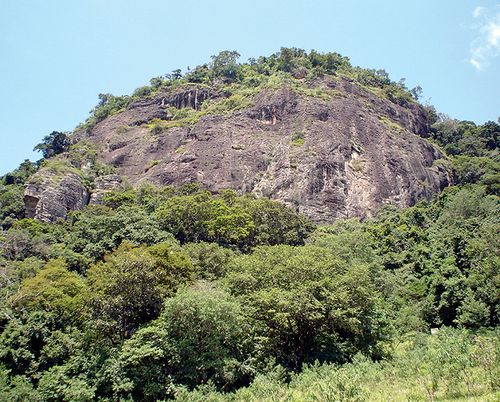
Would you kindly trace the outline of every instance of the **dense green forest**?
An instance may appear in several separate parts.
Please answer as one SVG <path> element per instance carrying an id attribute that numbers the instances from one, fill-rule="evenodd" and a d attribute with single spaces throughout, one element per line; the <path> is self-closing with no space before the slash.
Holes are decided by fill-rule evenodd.
<path id="1" fill-rule="evenodd" d="M 53 132 L 37 146 L 45 158 L 36 163 L 26 161 L 0 181 L 0 401 L 166 400 L 201 401 L 236 400 L 413 400 L 456 399 L 498 400 L 500 396 L 499 284 L 499 123 L 490 122 L 480 125 L 443 116 L 427 105 L 432 126 L 429 140 L 446 154 L 456 181 L 433 200 L 402 210 L 387 206 L 373 220 L 341 220 L 330 226 L 318 226 L 286 206 L 270 200 L 225 190 L 214 195 L 196 184 L 162 187 L 146 184 L 134 189 L 126 184 L 104 196 L 101 205 L 88 206 L 53 224 L 24 218 L 23 184 L 42 166 L 71 165 L 85 144 L 73 144 L 65 133 Z M 285 48 L 273 56 L 238 64 L 236 52 L 222 52 L 209 63 L 182 74 L 178 72 L 151 80 L 151 86 L 140 88 L 130 97 L 103 96 L 84 126 L 91 126 L 123 107 L 135 97 L 147 96 L 161 86 L 217 81 L 239 85 L 236 97 L 242 97 L 247 89 L 278 76 L 293 80 L 295 75 L 344 74 L 396 102 L 417 102 L 420 91 L 391 81 L 385 72 L 353 68 L 346 57 Z M 111 169 L 94 161 L 93 170 Z M 244 100 L 227 98 L 236 105 Z M 65 160 L 53 158 L 63 152 Z"/>

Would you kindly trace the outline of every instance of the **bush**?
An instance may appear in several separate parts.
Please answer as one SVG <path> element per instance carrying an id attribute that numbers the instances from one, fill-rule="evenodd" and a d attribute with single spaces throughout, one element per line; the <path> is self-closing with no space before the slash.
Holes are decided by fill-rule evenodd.
<path id="1" fill-rule="evenodd" d="M 42 143 L 35 146 L 34 151 L 41 151 L 45 159 L 46 159 L 59 154 L 67 150 L 71 143 L 69 138 L 67 134 L 62 132 L 54 131 L 52 133 L 44 137 Z"/>
<path id="2" fill-rule="evenodd" d="M 152 93 L 152 88 L 148 86 L 144 86 L 137 88 L 133 93 L 132 97 L 145 97 Z"/>

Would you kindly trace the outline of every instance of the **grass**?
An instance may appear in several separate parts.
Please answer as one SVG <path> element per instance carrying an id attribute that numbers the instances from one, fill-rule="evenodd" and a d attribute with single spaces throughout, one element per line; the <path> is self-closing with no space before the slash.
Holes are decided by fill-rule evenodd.
<path id="1" fill-rule="evenodd" d="M 208 385 L 191 392 L 179 390 L 177 401 L 347 401 L 496 401 L 500 399 L 500 341 L 496 333 L 475 334 L 464 330 L 450 329 L 443 329 L 436 335 L 410 334 L 391 344 L 389 356 L 379 361 L 374 361 L 359 354 L 355 356 L 352 362 L 341 366 L 330 364 L 315 364 L 305 367 L 300 374 L 291 374 L 291 381 L 285 381 L 289 374 L 279 367 L 257 376 L 251 385 L 230 394 L 219 393 Z"/>
<path id="2" fill-rule="evenodd" d="M 119 134 L 124 134 L 128 132 L 133 128 L 128 125 L 122 125 L 116 129 L 116 133 Z"/>
<path id="3" fill-rule="evenodd" d="M 205 110 L 206 114 L 213 115 L 227 115 L 237 111 L 243 109 L 250 107 L 253 103 L 251 99 L 245 95 L 240 93 L 235 93 L 229 97 L 213 103 L 208 102 L 206 105 L 206 108 L 201 108 Z"/>
<path id="4" fill-rule="evenodd" d="M 202 117 L 208 115 L 229 115 L 239 110 L 250 107 L 253 103 L 252 100 L 239 93 L 235 93 L 228 97 L 214 102 L 207 101 L 203 103 L 201 111 L 189 108 L 178 109 L 172 106 L 167 110 L 171 117 L 169 120 L 153 119 L 144 125 L 148 128 L 151 134 L 157 135 L 169 129 L 176 127 L 187 127 L 192 126 L 199 122 Z"/>
<path id="5" fill-rule="evenodd" d="M 391 119 L 385 116 L 378 116 L 379 120 L 388 128 L 391 130 L 401 132 L 405 130 L 403 127 Z"/>
<path id="6" fill-rule="evenodd" d="M 152 168 L 157 165 L 162 161 L 159 160 L 150 160 L 148 164 L 145 169 L 145 172 L 149 171 Z"/>
<path id="7" fill-rule="evenodd" d="M 299 147 L 305 144 L 304 132 L 302 131 L 297 131 L 292 134 L 292 145 L 295 146 Z"/>
<path id="8" fill-rule="evenodd" d="M 82 177 L 82 172 L 78 169 L 72 166 L 71 165 L 68 160 L 54 158 L 51 159 L 47 159 L 43 161 L 42 167 L 46 169 L 50 172 L 55 174 L 55 178 L 62 178 L 66 174 L 70 173 L 74 173 Z"/>

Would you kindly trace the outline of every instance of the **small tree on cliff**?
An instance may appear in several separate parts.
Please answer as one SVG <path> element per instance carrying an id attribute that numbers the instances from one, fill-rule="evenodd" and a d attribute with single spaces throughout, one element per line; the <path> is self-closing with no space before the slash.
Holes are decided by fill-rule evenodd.
<path id="1" fill-rule="evenodd" d="M 34 151 L 41 151 L 45 159 L 46 159 L 61 153 L 67 150 L 70 144 L 70 140 L 67 134 L 63 132 L 53 131 L 52 133 L 44 137 L 42 142 L 35 146 Z"/>
<path id="2" fill-rule="evenodd" d="M 212 61 L 211 65 L 213 73 L 216 78 L 222 78 L 228 81 L 233 81 L 237 80 L 240 76 L 241 70 L 241 66 L 236 62 L 240 56 L 239 52 L 233 51 L 226 51 L 221 52 L 217 55 L 212 56 Z"/>

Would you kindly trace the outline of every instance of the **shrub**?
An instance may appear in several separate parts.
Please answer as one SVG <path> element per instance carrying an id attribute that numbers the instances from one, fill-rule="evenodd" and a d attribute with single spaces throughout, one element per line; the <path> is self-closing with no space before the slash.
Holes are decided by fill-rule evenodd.
<path id="1" fill-rule="evenodd" d="M 35 146 L 34 151 L 41 151 L 45 159 L 46 159 L 59 154 L 67 150 L 70 144 L 70 140 L 67 134 L 62 132 L 54 131 L 52 133 L 44 137 L 42 143 Z"/>
<path id="2" fill-rule="evenodd" d="M 148 86 L 144 86 L 137 88 L 133 93 L 132 97 L 145 97 L 152 93 L 152 88 Z"/>

